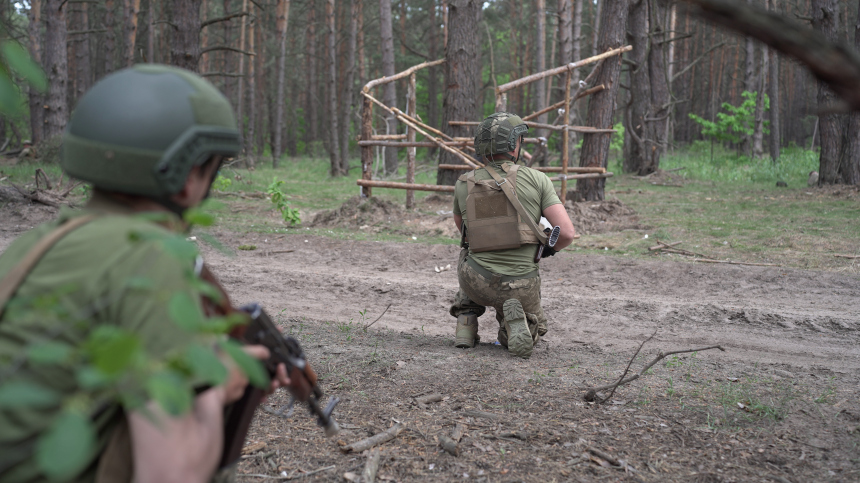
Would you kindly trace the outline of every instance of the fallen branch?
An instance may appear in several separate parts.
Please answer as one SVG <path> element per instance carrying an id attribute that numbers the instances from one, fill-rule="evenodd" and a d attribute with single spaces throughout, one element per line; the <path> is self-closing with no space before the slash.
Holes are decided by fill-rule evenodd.
<path id="1" fill-rule="evenodd" d="M 364 467 L 360 481 L 363 483 L 374 483 L 380 462 L 380 453 L 378 448 L 372 450 L 368 456 L 366 463 Z"/>
<path id="2" fill-rule="evenodd" d="M 838 254 L 834 254 L 833 257 L 852 259 L 860 259 L 860 255 L 850 255 Z"/>
<path id="3" fill-rule="evenodd" d="M 740 262 L 731 261 L 723 260 L 718 260 L 703 258 L 699 258 L 692 261 L 707 263 L 728 264 L 736 265 L 753 266 L 765 266 L 778 267 L 781 265 L 775 264 L 762 263 Z"/>
<path id="4" fill-rule="evenodd" d="M 435 402 L 440 402 L 443 398 L 442 394 L 437 393 L 417 398 L 416 397 L 416 401 L 420 407 L 426 408 L 428 404 Z"/>
<path id="5" fill-rule="evenodd" d="M 330 466 L 321 468 L 308 472 L 295 475 L 285 476 L 274 476 L 262 474 L 239 474 L 236 476 L 243 477 L 251 477 L 265 479 L 274 479 L 283 481 L 287 481 L 301 478 L 325 471 L 327 471 L 336 468 L 335 464 Z"/>
<path id="6" fill-rule="evenodd" d="M 657 331 L 656 331 L 644 341 L 640 345 L 628 363 L 627 367 L 619 379 L 614 383 L 594 388 L 589 388 L 583 397 L 583 399 L 589 402 L 596 402 L 601 405 L 609 400 L 617 387 L 627 384 L 639 378 L 648 370 L 661 360 L 671 355 L 683 353 L 698 352 L 713 349 L 719 349 L 721 352 L 726 350 L 719 345 L 715 345 L 701 348 L 689 349 L 666 352 L 659 351 L 656 357 L 642 368 L 638 373 L 632 376 L 625 378 L 633 361 L 636 357 L 644 345 L 653 338 Z M 598 392 L 607 390 L 613 391 L 605 398 L 598 398 Z"/>
<path id="7" fill-rule="evenodd" d="M 31 193 L 24 190 L 18 186 L 14 184 L 11 185 L 24 197 L 31 201 L 40 203 L 49 206 L 56 208 L 59 208 L 60 206 L 59 202 L 48 197 L 44 196 L 42 191 L 35 191 Z"/>
<path id="8" fill-rule="evenodd" d="M 502 420 L 501 416 L 495 414 L 482 411 L 474 410 L 470 410 L 468 411 L 464 411 L 463 414 L 464 416 L 487 419 L 492 420 Z"/>
<path id="9" fill-rule="evenodd" d="M 373 436 L 345 446 L 341 447 L 341 451 L 346 453 L 351 452 L 359 453 L 391 440 L 395 438 L 404 428 L 404 424 L 397 423 L 387 430 Z"/>
<path id="10" fill-rule="evenodd" d="M 453 456 L 458 457 L 459 455 L 459 450 L 458 443 L 444 435 L 439 435 L 439 444 L 442 449 Z"/>
<path id="11" fill-rule="evenodd" d="M 367 329 L 374 324 L 385 314 L 392 304 L 389 304 L 383 312 L 372 322 L 363 327 L 363 331 Z"/>
<path id="12" fill-rule="evenodd" d="M 648 248 L 649 251 L 654 251 L 674 247 L 684 242 L 680 242 L 682 241 L 670 243 L 659 242 L 659 239 L 658 241 L 658 245 L 651 247 Z"/>

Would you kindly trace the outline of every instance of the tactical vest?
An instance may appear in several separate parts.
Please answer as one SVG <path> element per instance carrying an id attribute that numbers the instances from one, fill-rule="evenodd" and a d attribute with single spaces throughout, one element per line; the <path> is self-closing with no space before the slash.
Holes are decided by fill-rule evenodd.
<path id="1" fill-rule="evenodd" d="M 473 253 L 518 248 L 525 244 L 536 244 L 541 243 L 529 223 L 521 218 L 514 206 L 494 179 L 475 180 L 475 170 L 459 177 L 469 185 L 466 203 L 467 236 L 470 249 Z M 517 174 L 519 165 L 501 165 L 507 175 L 505 182 L 510 183 L 512 193 L 516 193 Z"/>

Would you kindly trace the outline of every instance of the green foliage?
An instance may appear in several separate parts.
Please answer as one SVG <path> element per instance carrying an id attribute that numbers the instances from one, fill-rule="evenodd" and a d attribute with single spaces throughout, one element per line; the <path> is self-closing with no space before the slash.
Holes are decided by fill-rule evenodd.
<path id="1" fill-rule="evenodd" d="M 49 479 L 56 480 L 67 479 L 83 469 L 89 457 L 95 449 L 96 437 L 95 431 L 89 419 L 76 411 L 66 410 L 55 419 L 50 428 L 39 440 L 37 444 L 36 460 L 38 465 Z"/>
<path id="2" fill-rule="evenodd" d="M 624 138 L 625 130 L 624 126 L 622 122 L 617 122 L 613 127 L 617 132 L 613 133 L 611 137 L 609 151 L 617 156 L 621 156 L 623 152 Z"/>
<path id="3" fill-rule="evenodd" d="M 36 90 L 41 92 L 47 89 L 47 80 L 40 66 L 31 59 L 26 49 L 16 41 L 9 39 L 0 40 L 0 115 L 9 116 L 18 116 L 23 113 L 25 101 L 19 88 L 15 82 L 15 76 L 20 78 Z M 0 29 L 0 38 L 3 33 Z"/>
<path id="4" fill-rule="evenodd" d="M 212 185 L 212 189 L 218 191 L 227 191 L 231 187 L 232 183 L 232 179 L 225 177 L 219 173 L 215 180 L 213 181 Z"/>
<path id="5" fill-rule="evenodd" d="M 56 405 L 59 401 L 59 396 L 55 391 L 40 385 L 26 381 L 11 381 L 3 384 L 0 388 L 0 408 L 39 407 L 48 407 Z"/>
<path id="6" fill-rule="evenodd" d="M 287 203 L 285 194 L 280 187 L 286 183 L 273 177 L 272 183 L 268 186 L 267 191 L 271 201 L 280 212 L 284 221 L 289 223 L 289 225 L 299 224 L 301 221 L 298 210 L 292 207 Z"/>
<path id="7" fill-rule="evenodd" d="M 702 126 L 702 135 L 713 140 L 721 142 L 738 143 L 742 141 L 744 137 L 752 135 L 754 131 L 754 118 L 757 93 L 745 91 L 741 94 L 744 100 L 739 106 L 734 106 L 727 102 L 722 103 L 722 109 L 728 112 L 718 112 L 716 122 L 706 120 L 692 113 L 688 114 L 691 119 Z M 764 100 L 764 111 L 769 110 L 769 98 L 765 93 Z M 769 133 L 766 121 L 763 133 Z"/>

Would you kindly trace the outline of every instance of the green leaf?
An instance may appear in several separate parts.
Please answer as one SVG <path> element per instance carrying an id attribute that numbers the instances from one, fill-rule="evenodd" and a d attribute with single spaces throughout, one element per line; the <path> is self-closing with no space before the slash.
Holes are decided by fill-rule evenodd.
<path id="1" fill-rule="evenodd" d="M 186 384 L 185 380 L 174 371 L 169 370 L 161 372 L 155 374 L 148 379 L 146 386 L 150 398 L 158 402 L 161 407 L 169 414 L 176 416 L 183 414 L 191 408 L 193 398 L 191 388 Z"/>
<path id="2" fill-rule="evenodd" d="M 226 380 L 227 374 L 227 370 L 218 358 L 213 350 L 197 344 L 188 347 L 185 354 L 186 360 L 196 378 L 212 385 L 217 385 L 221 384 Z"/>
<path id="3" fill-rule="evenodd" d="M 176 236 L 169 237 L 161 241 L 162 245 L 167 253 L 175 257 L 180 260 L 194 260 L 198 254 L 198 250 L 196 245 L 186 240 L 182 237 Z"/>
<path id="4" fill-rule="evenodd" d="M 189 208 L 184 214 L 183 218 L 188 224 L 208 227 L 214 224 L 215 219 L 213 215 L 204 211 L 199 208 Z"/>
<path id="5" fill-rule="evenodd" d="M 32 60 L 29 54 L 23 46 L 17 42 L 9 40 L 0 44 L 0 50 L 8 66 L 39 92 L 44 92 L 48 87 L 47 79 L 44 72 L 38 64 Z"/>
<path id="6" fill-rule="evenodd" d="M 96 434 L 91 422 L 82 415 L 74 412 L 66 411 L 61 414 L 52 424 L 48 431 L 39 438 L 36 450 L 36 461 L 39 467 L 49 479 L 60 480 L 72 479 L 80 473 L 91 461 L 95 448 Z"/>
<path id="7" fill-rule="evenodd" d="M 259 388 L 267 388 L 270 382 L 270 379 L 261 361 L 254 358 L 247 354 L 239 343 L 234 340 L 221 341 L 219 344 L 232 358 L 249 379 L 250 383 Z"/>
<path id="8" fill-rule="evenodd" d="M 58 404 L 60 400 L 59 394 L 52 390 L 37 384 L 25 381 L 9 381 L 0 386 L 0 408 L 41 407 L 49 407 Z"/>
<path id="9" fill-rule="evenodd" d="M 76 379 L 78 383 L 83 389 L 90 390 L 96 390 L 104 387 L 111 382 L 111 378 L 102 372 L 91 366 L 86 366 L 76 370 Z"/>
<path id="10" fill-rule="evenodd" d="M 115 327 L 103 326 L 92 332 L 85 345 L 85 350 L 90 356 L 93 366 L 109 377 L 118 375 L 133 364 L 140 355 L 142 346 L 139 337 L 135 334 Z"/>
<path id="11" fill-rule="evenodd" d="M 10 77 L 5 69 L 0 64 L 0 114 L 12 117 L 17 117 L 23 113 L 23 98 L 19 90 Z"/>
<path id="12" fill-rule="evenodd" d="M 155 287 L 151 278 L 140 276 L 134 276 L 126 279 L 125 284 L 128 288 L 135 289 L 150 289 Z"/>
<path id="13" fill-rule="evenodd" d="M 66 344 L 54 341 L 49 341 L 29 347 L 27 351 L 27 357 L 30 362 L 36 364 L 55 364 L 68 360 L 73 348 Z"/>
<path id="14" fill-rule="evenodd" d="M 189 331 L 195 331 L 200 329 L 204 324 L 204 319 L 198 302 L 192 299 L 190 295 L 184 292 L 178 292 L 173 295 L 168 304 L 168 313 L 173 321 L 180 327 Z"/>

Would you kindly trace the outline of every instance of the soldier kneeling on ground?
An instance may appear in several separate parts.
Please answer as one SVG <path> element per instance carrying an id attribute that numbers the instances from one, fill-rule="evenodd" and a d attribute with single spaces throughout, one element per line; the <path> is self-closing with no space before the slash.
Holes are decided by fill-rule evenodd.
<path id="1" fill-rule="evenodd" d="M 539 247 L 543 246 L 542 257 L 551 256 L 571 243 L 575 235 L 574 227 L 551 182 L 544 173 L 517 164 L 523 139 L 529 129 L 519 116 L 502 112 L 487 117 L 478 127 L 474 143 L 477 154 L 486 165 L 459 178 L 456 184 L 453 208 L 454 218 L 463 240 L 458 267 L 459 291 L 449 313 L 457 319 L 455 347 L 472 348 L 479 341 L 478 319 L 486 310 L 486 306 L 494 307 L 499 325 L 498 340 L 514 356 L 529 358 L 534 346 L 547 331 L 547 321 L 540 304 L 540 276 L 536 256 Z M 547 246 L 547 235 L 538 225 L 542 215 L 552 226 L 559 228 L 557 241 L 553 247 Z"/>

